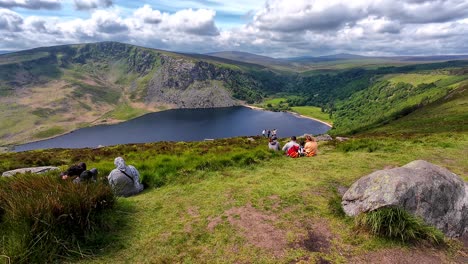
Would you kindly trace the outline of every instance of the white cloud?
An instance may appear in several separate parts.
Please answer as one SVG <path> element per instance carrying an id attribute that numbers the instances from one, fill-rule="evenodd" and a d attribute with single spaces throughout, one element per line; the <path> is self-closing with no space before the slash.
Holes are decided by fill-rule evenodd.
<path id="1" fill-rule="evenodd" d="M 0 31 L 4 30 L 7 31 L 14 32 L 19 31 L 21 30 L 21 26 L 23 22 L 23 18 L 18 14 L 14 12 L 7 9 L 0 9 Z"/>
<path id="2" fill-rule="evenodd" d="M 109 7 L 113 5 L 113 1 L 111 0 L 74 0 L 74 4 L 76 9 L 79 10 L 88 10 L 92 9 Z"/>
<path id="3" fill-rule="evenodd" d="M 61 4 L 60 0 L 0 0 L 0 7 L 9 8 L 17 8 L 17 7 L 29 9 L 53 9 L 51 10 L 59 9 L 61 8 Z"/>
<path id="4" fill-rule="evenodd" d="M 160 11 L 158 10 L 153 10 L 149 5 L 145 5 L 141 8 L 137 9 L 134 13 L 134 17 L 138 18 L 143 19 L 144 22 L 150 24 L 159 24 L 162 20 L 162 15 Z"/>
<path id="5" fill-rule="evenodd" d="M 71 43 L 111 40 L 127 42 L 143 46 L 189 52 L 206 52 L 224 50 L 238 50 L 279 57 L 309 55 L 321 55 L 344 52 L 368 55 L 423 54 L 468 53 L 468 20 L 465 7 L 468 2 L 461 0 L 381 0 L 372 1 L 356 0 L 351 1 L 337 0 L 297 0 L 293 2 L 286 0 L 268 0 L 263 7 L 251 13 L 250 19 L 240 26 L 229 29 L 219 29 L 217 23 L 225 14 L 218 16 L 215 10 L 205 8 L 195 9 L 183 9 L 176 12 L 164 12 L 146 4 L 136 9 L 125 9 L 118 6 L 104 10 L 92 10 L 82 18 L 28 16 L 5 9 L 0 9 L 0 49 L 9 49 Z M 222 5 L 220 0 L 193 0 L 202 5 Z"/>
<path id="6" fill-rule="evenodd" d="M 214 19 L 216 12 L 212 10 L 202 9 L 195 10 L 189 9 L 179 11 L 172 15 L 165 13 L 163 15 L 163 20 L 162 27 L 171 30 L 180 30 L 187 33 L 197 35 L 207 35 L 211 36 L 218 35 L 219 31 L 215 25 Z"/>

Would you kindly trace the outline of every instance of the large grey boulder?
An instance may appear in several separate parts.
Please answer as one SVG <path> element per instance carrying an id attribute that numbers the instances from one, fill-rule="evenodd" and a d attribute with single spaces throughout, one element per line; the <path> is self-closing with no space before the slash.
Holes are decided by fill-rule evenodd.
<path id="1" fill-rule="evenodd" d="M 5 177 L 9 177 L 19 173 L 19 174 L 23 174 L 29 172 L 38 174 L 47 172 L 53 170 L 59 170 L 59 168 L 58 167 L 48 166 L 41 166 L 43 167 L 39 167 L 21 168 L 17 169 L 3 172 L 2 176 Z"/>
<path id="2" fill-rule="evenodd" d="M 461 236 L 468 231 L 468 185 L 457 175 L 445 169 L 422 160 L 416 160 L 401 167 L 374 172 L 360 179 L 349 188 L 342 198 L 342 205 L 346 215 L 353 216 L 380 208 L 393 206 L 404 208 L 409 212 L 422 218 L 425 222 L 438 228 L 448 236 L 453 237 Z"/>

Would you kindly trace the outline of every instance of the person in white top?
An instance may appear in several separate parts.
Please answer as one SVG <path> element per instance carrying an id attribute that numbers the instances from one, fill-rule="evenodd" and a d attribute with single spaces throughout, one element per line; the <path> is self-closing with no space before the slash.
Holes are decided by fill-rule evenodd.
<path id="1" fill-rule="evenodd" d="M 126 166 L 124 159 L 118 156 L 114 161 L 115 166 L 116 164 L 116 169 L 112 170 L 108 177 L 109 184 L 113 189 L 117 195 L 126 197 L 129 196 L 134 195 L 142 191 L 144 187 L 140 182 L 140 176 L 138 171 L 135 167 L 130 165 Z"/>

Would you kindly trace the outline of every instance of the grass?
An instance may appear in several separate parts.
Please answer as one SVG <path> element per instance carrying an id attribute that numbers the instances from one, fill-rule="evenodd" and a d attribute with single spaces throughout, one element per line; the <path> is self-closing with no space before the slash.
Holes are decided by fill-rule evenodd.
<path id="1" fill-rule="evenodd" d="M 427 133 L 443 133 L 468 130 L 468 106 L 468 94 L 467 85 L 465 84 L 439 100 L 434 102 L 423 108 L 419 109 L 408 115 L 384 126 L 365 132 L 367 134 L 404 134 Z"/>
<path id="2" fill-rule="evenodd" d="M 89 262 L 103 263 L 116 261 L 149 262 L 159 263 L 192 262 L 214 263 L 219 262 L 284 263 L 303 258 L 315 259 L 320 255 L 334 263 L 343 263 L 348 262 L 341 255 L 364 254 L 369 251 L 383 248 L 405 246 L 404 243 L 390 241 L 362 233 L 355 234 L 354 223 L 330 209 L 329 202 L 335 195 L 334 188 L 339 185 L 348 186 L 360 177 L 388 165 L 402 165 L 412 160 L 422 158 L 449 168 L 460 175 L 465 169 L 462 159 L 459 155 L 466 147 L 466 139 L 460 138 L 446 139 L 450 142 L 464 142 L 463 145 L 454 145 L 449 148 L 438 146 L 433 137 L 425 137 L 419 141 L 406 140 L 401 144 L 395 145 L 396 140 L 374 139 L 386 146 L 369 153 L 366 149 L 357 149 L 346 153 L 328 144 L 320 144 L 320 155 L 314 158 L 288 159 L 282 156 L 253 166 L 233 167 L 227 170 L 213 171 L 197 171 L 193 172 L 191 181 L 166 185 L 157 189 L 149 189 L 141 195 L 130 198 L 126 200 L 139 209 L 130 216 L 136 221 L 136 227 L 128 231 L 119 238 L 116 246 L 123 249 L 116 254 L 103 255 Z M 300 247 L 287 247 L 283 257 L 278 259 L 269 250 L 253 245 L 242 231 L 230 223 L 225 212 L 232 208 L 243 208 L 250 205 L 263 214 L 278 216 L 272 226 L 287 232 L 290 245 L 300 244 L 311 223 L 323 221 L 330 223 L 328 227 L 334 238 L 329 253 L 312 252 Z M 211 231 L 207 226 L 217 218 L 221 221 Z M 439 155 L 445 155 L 446 161 L 441 160 Z"/>
<path id="3" fill-rule="evenodd" d="M 368 230 L 373 234 L 402 241 L 404 242 L 426 240 L 435 244 L 440 244 L 444 242 L 444 236 L 442 232 L 434 227 L 425 224 L 423 220 L 410 214 L 403 209 L 399 208 L 381 208 L 367 213 L 361 214 L 355 219 L 356 226 Z"/>
<path id="4" fill-rule="evenodd" d="M 13 263 L 27 263 L 50 262 L 81 257 L 85 255 L 91 255 L 97 252 L 95 246 L 102 246 L 103 241 L 110 242 L 111 238 L 107 236 L 110 228 L 114 228 L 115 221 L 110 213 L 115 201 L 114 195 L 109 187 L 103 183 L 87 184 L 74 184 L 69 181 L 63 181 L 53 174 L 39 176 L 28 174 L 7 178 L 0 179 L 0 235 L 2 239 L 0 246 L 0 254 L 9 257 Z"/>
<path id="5" fill-rule="evenodd" d="M 388 79 L 390 82 L 395 84 L 398 83 L 409 83 L 413 85 L 414 86 L 425 83 L 427 84 L 435 82 L 449 78 L 450 76 L 446 75 L 436 74 L 419 74 L 413 73 L 415 74 L 400 74 L 392 77 Z"/>
<path id="6" fill-rule="evenodd" d="M 332 124 L 333 122 L 328 113 L 326 113 L 322 112 L 320 107 L 308 106 L 297 106 L 295 107 L 291 107 L 292 110 L 302 115 L 318 119 L 326 122 Z"/>
<path id="7" fill-rule="evenodd" d="M 287 98 L 273 98 L 265 100 L 264 100 L 262 104 L 265 105 L 269 104 L 274 105 L 278 105 L 282 103 L 286 103 Z"/>
<path id="8" fill-rule="evenodd" d="M 66 130 L 61 127 L 52 127 L 34 134 L 33 136 L 38 139 L 42 139 L 47 138 L 64 133 Z"/>
<path id="9" fill-rule="evenodd" d="M 465 133 L 424 135 L 400 139 L 384 137 L 357 138 L 343 143 L 320 143 L 319 155 L 313 158 L 292 159 L 263 152 L 266 148 L 266 139 L 257 138 L 254 143 L 244 139 L 229 139 L 210 142 L 143 144 L 111 147 L 95 150 L 61 150 L 0 154 L 0 171 L 21 164 L 61 164 L 82 161 L 87 162 L 88 166 L 97 167 L 104 176 L 113 168 L 112 161 L 115 156 L 124 155 L 129 164 L 136 165 L 149 187 L 142 194 L 117 201 L 116 211 L 125 211 L 131 226 L 114 235 L 112 246 L 99 248 L 100 255 L 82 260 L 87 263 L 134 262 L 169 263 L 213 263 L 220 262 L 283 263 L 306 259 L 316 259 L 323 258 L 333 263 L 347 263 L 350 256 L 364 255 L 371 251 L 389 248 L 406 247 L 408 243 L 385 239 L 362 232 L 356 234 L 353 221 L 343 216 L 336 204 L 336 186 L 349 186 L 360 177 L 389 165 L 400 166 L 416 159 L 423 159 L 445 167 L 468 180 L 466 169 L 468 165 L 462 154 L 468 147 L 468 139 Z M 271 249 L 257 245 L 249 236 L 249 232 L 269 240 L 268 232 L 249 229 L 245 233 L 243 228 L 235 225 L 232 219 L 245 219 L 245 214 L 229 214 L 229 209 L 245 210 L 250 207 L 264 217 L 256 220 L 270 228 L 272 232 L 279 232 L 286 243 L 279 258 Z M 330 247 L 325 251 L 312 251 L 302 246 L 308 233 L 313 231 L 318 224 L 330 234 Z M 439 254 L 449 254 L 440 249 Z"/>
<path id="10" fill-rule="evenodd" d="M 148 112 L 147 110 L 142 109 L 134 108 L 127 104 L 118 104 L 116 108 L 110 112 L 105 115 L 104 118 L 110 117 L 119 120 L 128 120 L 142 115 Z"/>

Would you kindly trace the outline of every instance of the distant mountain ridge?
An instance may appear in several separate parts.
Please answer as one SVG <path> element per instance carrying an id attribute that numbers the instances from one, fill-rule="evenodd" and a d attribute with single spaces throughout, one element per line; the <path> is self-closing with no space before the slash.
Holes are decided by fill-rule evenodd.
<path id="1" fill-rule="evenodd" d="M 431 62 L 455 60 L 468 60 L 468 55 L 442 55 L 420 56 L 366 56 L 346 53 L 318 56 L 301 56 L 297 57 L 275 58 L 246 52 L 232 51 L 223 51 L 219 52 L 208 53 L 205 55 L 233 60 L 235 61 L 246 62 L 263 65 L 282 65 L 286 66 L 291 63 L 308 63 L 331 62 L 346 60 L 370 60 L 389 61 L 412 62 Z"/>

